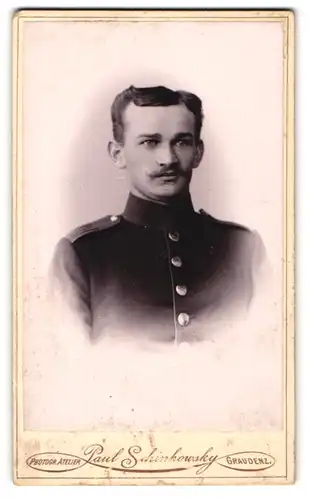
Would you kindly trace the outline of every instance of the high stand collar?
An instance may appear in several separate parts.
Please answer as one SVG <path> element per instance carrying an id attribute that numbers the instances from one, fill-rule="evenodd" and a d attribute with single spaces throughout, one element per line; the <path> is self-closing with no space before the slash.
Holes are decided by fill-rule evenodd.
<path id="1" fill-rule="evenodd" d="M 167 205 L 162 204 L 140 198 L 130 193 L 123 214 L 124 219 L 135 224 L 158 229 L 167 230 L 188 225 L 189 225 L 196 214 L 194 210 L 190 195 L 174 203 Z"/>

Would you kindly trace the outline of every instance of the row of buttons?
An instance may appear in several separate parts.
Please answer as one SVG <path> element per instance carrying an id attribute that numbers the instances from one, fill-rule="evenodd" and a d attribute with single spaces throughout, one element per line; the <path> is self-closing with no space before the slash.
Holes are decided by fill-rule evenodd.
<path id="1" fill-rule="evenodd" d="M 177 318 L 178 323 L 183 327 L 187 326 L 189 324 L 190 320 L 190 316 L 186 313 L 180 313 Z M 181 296 L 185 296 L 187 293 L 187 287 L 184 285 L 177 285 L 176 288 L 176 292 Z M 182 261 L 180 257 L 178 256 L 174 256 L 171 260 L 172 264 L 176 267 L 181 267 L 182 265 Z M 180 238 L 180 236 L 178 232 L 171 232 L 168 235 L 171 241 L 178 242 Z M 113 215 L 110 218 L 111 222 L 115 222 L 118 221 L 119 216 Z"/>
<path id="2" fill-rule="evenodd" d="M 190 321 L 190 316 L 186 313 L 183 312 L 178 315 L 177 320 L 180 326 L 184 327 L 188 325 Z M 187 287 L 184 285 L 178 285 L 177 284 L 176 289 L 177 294 L 181 296 L 185 296 L 187 293 Z M 181 267 L 182 265 L 182 261 L 180 257 L 179 256 L 175 256 L 171 258 L 171 262 L 173 266 L 177 267 Z M 168 235 L 169 239 L 173 241 L 174 242 L 178 242 L 180 238 L 180 236 L 178 232 L 169 232 Z"/>

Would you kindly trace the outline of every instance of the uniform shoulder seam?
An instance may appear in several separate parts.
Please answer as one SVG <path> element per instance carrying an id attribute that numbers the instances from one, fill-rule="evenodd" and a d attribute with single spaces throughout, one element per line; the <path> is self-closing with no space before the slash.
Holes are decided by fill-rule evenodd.
<path id="1" fill-rule="evenodd" d="M 66 239 L 67 239 L 72 243 L 76 242 L 80 238 L 88 234 L 94 233 L 103 230 L 113 227 L 119 224 L 121 219 L 121 215 L 107 215 L 107 216 L 85 224 L 76 228 L 71 231 L 66 235 Z"/>

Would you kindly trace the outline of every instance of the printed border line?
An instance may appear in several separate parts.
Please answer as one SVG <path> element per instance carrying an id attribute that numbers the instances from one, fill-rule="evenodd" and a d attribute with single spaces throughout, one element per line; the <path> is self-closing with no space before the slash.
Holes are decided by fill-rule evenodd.
<path id="1" fill-rule="evenodd" d="M 286 242 L 287 248 L 287 263 L 286 268 L 287 278 L 286 282 L 287 288 L 287 309 L 286 336 L 287 340 L 286 359 L 286 382 L 287 386 L 286 397 L 287 425 L 287 435 L 286 449 L 291 459 L 290 468 L 291 470 L 290 475 L 295 476 L 295 458 L 293 461 L 295 449 L 295 264 L 294 260 L 295 240 L 295 210 L 294 206 L 295 200 L 295 166 L 294 141 L 294 100 L 295 90 L 294 86 L 295 76 L 295 24 L 293 18 L 292 23 L 288 18 L 287 47 L 287 128 L 286 132 L 287 152 L 287 170 L 286 179 L 287 191 L 286 196 L 287 238 Z M 288 475 L 289 466 L 288 461 L 288 457 L 286 457 L 287 469 L 286 474 Z M 291 402 L 288 406 L 288 396 L 290 397 Z M 288 431 L 292 431 L 292 440 L 290 433 Z"/>
<path id="2" fill-rule="evenodd" d="M 294 107 L 294 45 L 294 18 L 290 24 L 290 16 L 284 24 L 283 80 L 284 88 L 283 96 L 284 116 L 283 129 L 284 139 L 283 150 L 284 172 L 284 182 L 283 187 L 284 203 L 283 212 L 284 216 L 283 253 L 283 288 L 285 300 L 283 310 L 284 342 L 285 356 L 284 354 L 285 366 L 284 379 L 285 395 L 285 399 L 284 403 L 285 407 L 284 417 L 285 433 L 285 448 L 286 452 L 285 459 L 286 476 L 288 476 L 289 465 L 288 460 L 289 456 L 293 461 L 294 441 L 295 383 L 295 378 L 294 374 L 295 360 L 294 340 L 295 336 L 294 309 L 294 295 L 293 284 L 295 280 L 294 267 L 294 247 L 295 243 L 294 228 L 294 127 L 294 114 L 292 115 Z M 294 478 L 295 470 L 295 462 L 291 463 L 291 474 Z M 293 438 L 291 442 L 289 432 L 291 429 L 293 433 Z M 291 404 L 288 404 L 288 396 L 291 396 Z"/>
<path id="3" fill-rule="evenodd" d="M 254 17 L 250 18 L 232 18 L 234 19 L 220 18 L 222 19 L 208 17 L 204 18 L 177 18 L 173 20 L 166 17 L 133 18 L 129 17 L 103 17 L 98 19 L 94 19 L 75 17 L 77 18 L 72 17 L 62 20 L 56 17 L 54 18 L 36 17 L 38 18 L 22 18 L 24 22 L 32 23 L 39 22 L 59 22 L 68 23 L 72 22 L 76 23 L 80 22 L 84 23 L 89 22 L 94 23 L 117 22 L 142 22 L 146 23 L 153 22 L 192 22 L 197 23 L 216 22 L 220 23 L 233 22 L 262 22 L 279 23 L 289 18 L 288 17 L 274 18 L 258 18 Z"/>
<path id="4" fill-rule="evenodd" d="M 13 271 L 14 275 L 13 284 L 13 308 L 14 312 L 13 319 L 13 336 L 12 343 L 13 365 L 13 397 L 15 430 L 13 428 L 13 435 L 15 440 L 14 455 L 13 472 L 18 474 L 19 458 L 18 452 L 19 432 L 19 416 L 18 393 L 18 371 L 19 365 L 18 361 L 19 343 L 18 327 L 19 295 L 18 291 L 19 283 L 18 245 L 19 237 L 19 219 L 18 214 L 19 194 L 18 183 L 19 175 L 18 162 L 19 128 L 18 124 L 19 110 L 19 67 L 20 25 L 19 18 L 13 18 L 13 31 L 12 29 L 13 40 L 16 44 L 15 53 L 12 66 L 13 90 L 13 128 L 12 132 L 13 136 L 12 144 L 14 149 L 12 157 L 13 161 L 13 174 L 12 178 L 13 186 L 13 203 L 12 203 L 14 222 L 13 231 Z"/>

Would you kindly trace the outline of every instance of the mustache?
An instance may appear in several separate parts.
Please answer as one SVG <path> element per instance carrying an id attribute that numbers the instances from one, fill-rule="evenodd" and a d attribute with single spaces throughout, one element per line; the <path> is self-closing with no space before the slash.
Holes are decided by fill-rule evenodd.
<path id="1" fill-rule="evenodd" d="M 174 175 L 179 174 L 181 173 L 178 165 L 174 164 L 176 165 L 171 165 L 167 167 L 163 167 L 159 170 L 155 172 L 150 173 L 150 177 L 157 178 L 166 176 L 171 175 L 171 176 Z"/>

